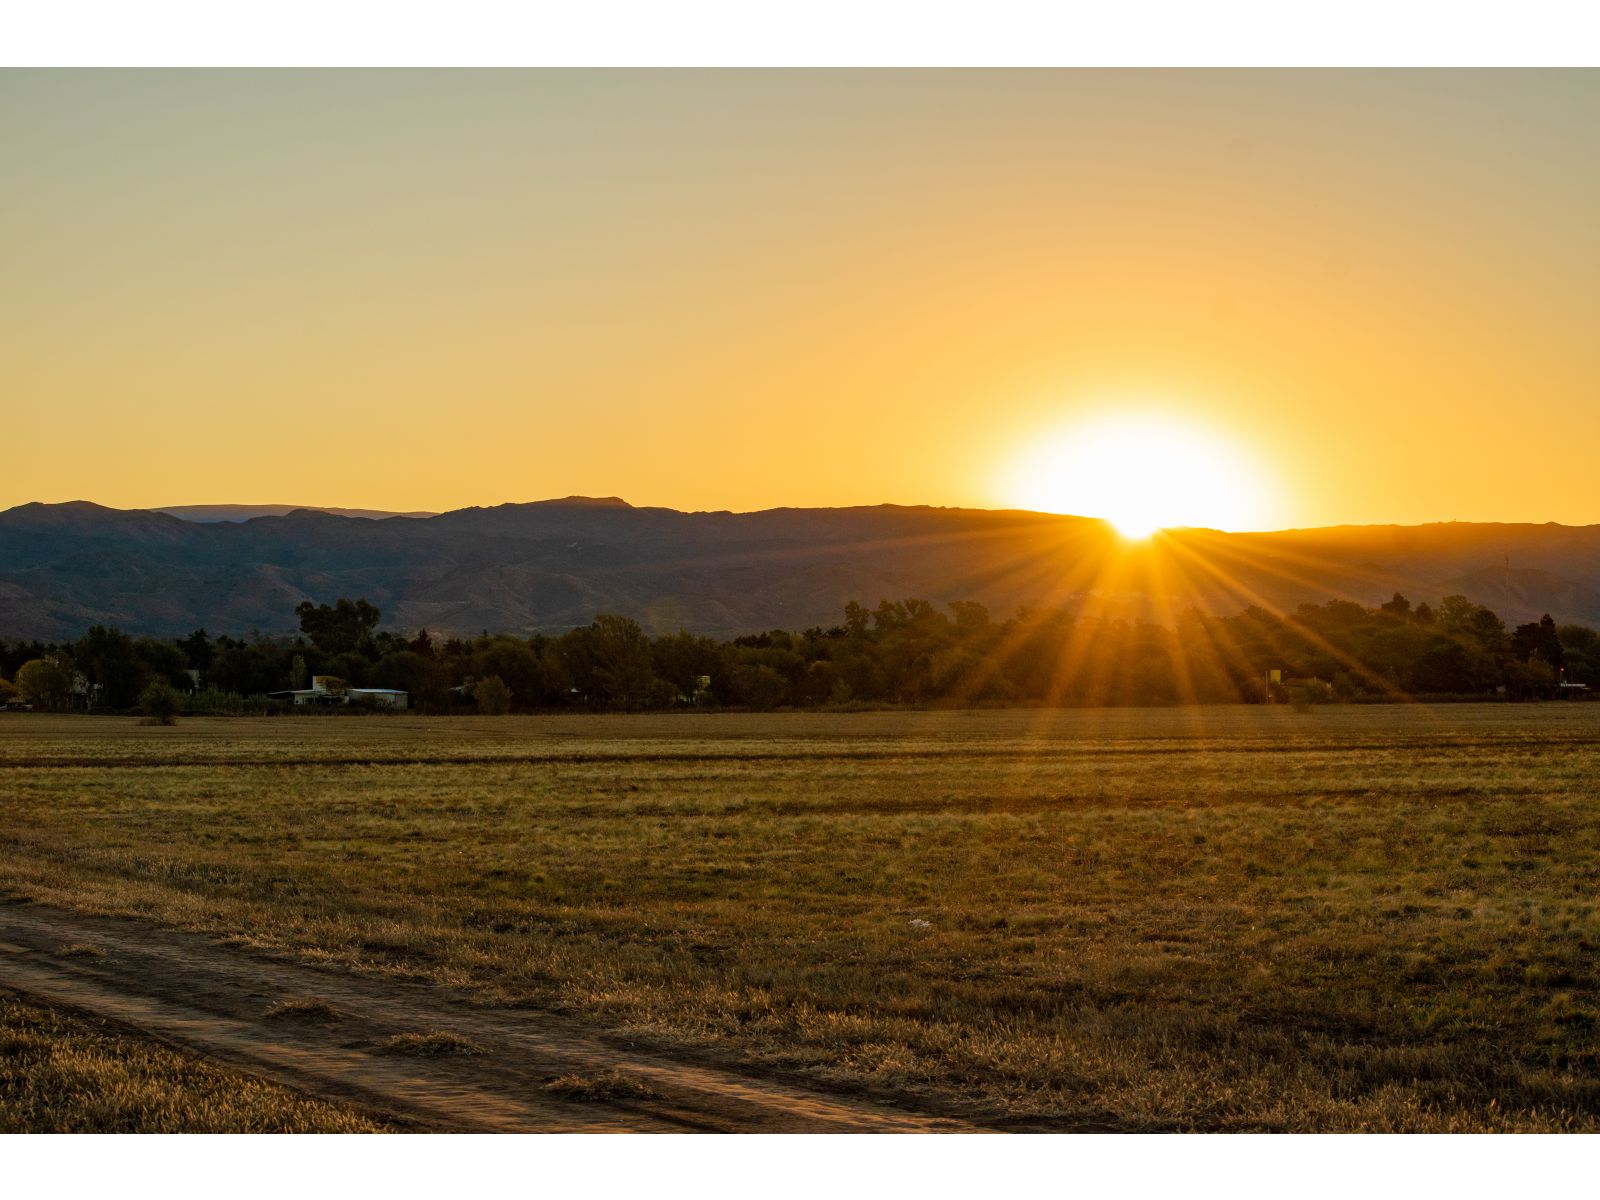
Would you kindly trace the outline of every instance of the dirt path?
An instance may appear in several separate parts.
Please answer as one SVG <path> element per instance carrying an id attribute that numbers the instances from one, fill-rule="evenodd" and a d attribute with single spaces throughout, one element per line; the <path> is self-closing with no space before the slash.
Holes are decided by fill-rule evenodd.
<path id="1" fill-rule="evenodd" d="M 949 1132 L 972 1128 L 956 1120 L 920 1115 L 608 1044 L 596 1031 L 552 1014 L 476 1007 L 439 989 L 285 962 L 197 935 L 166 931 L 132 920 L 90 917 L 36 905 L 0 905 L 0 985 L 41 1001 L 76 1008 L 315 1096 L 348 1103 L 412 1129 L 487 1132 Z M 553 1094 L 543 1085 L 559 1075 L 594 1076 L 616 1070 L 650 1091 L 646 1098 L 572 1099 Z M 481 1047 L 482 1053 L 413 1057 L 384 1053 L 384 1043 L 395 1034 L 449 1033 Z M 292 999 L 318 1000 L 335 1010 L 331 1017 L 269 1018 L 273 1004 Z"/>

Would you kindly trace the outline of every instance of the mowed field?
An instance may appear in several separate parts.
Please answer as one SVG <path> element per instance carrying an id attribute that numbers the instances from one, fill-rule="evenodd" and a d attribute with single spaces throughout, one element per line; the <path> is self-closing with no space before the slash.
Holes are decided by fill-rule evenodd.
<path id="1" fill-rule="evenodd" d="M 0 994 L 0 1134 L 39 1132 L 86 1133 L 346 1133 L 382 1131 L 382 1127 L 356 1113 L 202 1061 L 168 1047 L 82 1017 L 39 1008 Z"/>
<path id="2" fill-rule="evenodd" d="M 657 1053 L 993 1125 L 1096 1130 L 1549 1130 L 1600 1129 L 1600 704 L 1511 705 L 746 715 L 190 719 L 171 729 L 108 718 L 0 714 L 0 901 L 126 917 L 361 977 L 384 977 L 463 992 L 496 1007 L 558 1013 Z"/>

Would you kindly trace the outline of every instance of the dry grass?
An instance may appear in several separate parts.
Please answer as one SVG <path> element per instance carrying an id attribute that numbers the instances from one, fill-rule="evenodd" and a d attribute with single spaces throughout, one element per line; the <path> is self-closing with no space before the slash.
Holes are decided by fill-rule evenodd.
<path id="1" fill-rule="evenodd" d="M 544 1090 L 570 1100 L 591 1102 L 652 1099 L 658 1094 L 642 1081 L 619 1071 L 615 1070 L 594 1075 L 568 1074 L 552 1079 L 544 1085 Z"/>
<path id="2" fill-rule="evenodd" d="M 483 1048 L 463 1037 L 446 1031 L 434 1031 L 426 1033 L 409 1032 L 395 1035 L 387 1040 L 380 1049 L 379 1053 L 415 1057 L 430 1057 L 446 1055 L 475 1055 L 484 1053 Z"/>
<path id="3" fill-rule="evenodd" d="M 264 1019 L 276 1021 L 291 1021 L 311 1023 L 331 1023 L 340 1019 L 342 1014 L 331 1004 L 315 998 L 286 998 L 271 1005 L 264 1014 Z"/>
<path id="4" fill-rule="evenodd" d="M 581 1013 L 629 1035 L 886 1094 L 936 1097 L 1019 1119 L 1118 1129 L 1600 1129 L 1600 837 L 1600 705 L 1280 709 L 302 721 L 193 719 L 174 732 L 117 721 L 21 714 L 0 719 L 0 892 L 237 937 L 323 963 L 445 983 L 492 999 Z"/>
<path id="5" fill-rule="evenodd" d="M 381 1127 L 357 1113 L 188 1057 L 158 1044 L 127 1037 L 90 1020 L 72 1017 L 0 994 L 0 1133 L 377 1132 Z"/>
<path id="6" fill-rule="evenodd" d="M 105 957 L 105 950 L 101 946 L 90 943 L 73 943 L 62 946 L 56 953 L 59 957 L 78 958 L 89 958 L 97 959 Z"/>

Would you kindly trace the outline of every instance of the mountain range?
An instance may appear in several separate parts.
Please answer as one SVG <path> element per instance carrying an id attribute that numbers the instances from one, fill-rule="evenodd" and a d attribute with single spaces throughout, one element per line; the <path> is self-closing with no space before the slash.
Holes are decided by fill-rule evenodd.
<path id="1" fill-rule="evenodd" d="M 188 506 L 166 511 L 113 509 L 90 503 L 26 504 L 0 513 L 0 638 L 65 639 L 98 622 L 141 634 L 291 632 L 297 603 L 363 596 L 381 608 L 385 627 L 446 633 L 561 631 L 608 611 L 635 617 L 651 632 L 692 631 L 719 636 L 838 623 L 847 600 L 873 606 L 882 598 L 981 602 L 1000 618 L 1024 606 L 1057 607 L 1170 622 L 1190 607 L 1228 615 L 1255 603 L 1278 610 L 1339 597 L 1375 605 L 1398 591 L 1418 602 L 1460 592 L 1516 623 L 1550 613 L 1560 622 L 1600 624 L 1600 525 L 1452 523 L 1411 526 L 1345 526 L 1264 533 L 1171 530 L 1139 543 L 1125 542 L 1102 520 L 1028 512 L 906 506 L 699 512 L 632 506 L 617 498 L 569 498 L 436 514 L 340 515 L 354 510 L 299 509 L 249 516 L 249 506 Z"/>
<path id="2" fill-rule="evenodd" d="M 162 507 L 151 510 L 199 523 L 229 522 L 242 522 L 262 516 L 281 516 L 300 510 L 319 512 L 339 516 L 374 518 L 379 519 L 397 516 L 410 517 L 426 517 L 439 515 L 431 511 L 399 512 L 373 509 L 329 507 L 287 504 L 218 504 L 214 505 L 183 505 Z"/>

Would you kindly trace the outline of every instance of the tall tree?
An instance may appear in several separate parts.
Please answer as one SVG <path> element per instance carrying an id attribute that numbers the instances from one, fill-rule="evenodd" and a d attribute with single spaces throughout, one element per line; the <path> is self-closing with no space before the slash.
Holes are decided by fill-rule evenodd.
<path id="1" fill-rule="evenodd" d="M 1511 653 L 1517 660 L 1525 662 L 1536 657 L 1553 668 L 1559 668 L 1565 665 L 1564 650 L 1553 619 L 1549 614 L 1545 614 L 1540 621 L 1520 625 L 1515 629 L 1511 642 Z"/>
<path id="2" fill-rule="evenodd" d="M 18 669 L 15 682 L 25 702 L 48 711 L 62 711 L 69 705 L 75 673 L 71 663 L 53 656 L 29 661 Z"/>
<path id="3" fill-rule="evenodd" d="M 73 647 L 73 659 L 92 687 L 98 703 L 114 708 L 132 707 L 152 673 L 137 653 L 133 639 L 118 629 L 98 625 L 91 628 Z"/>
<path id="4" fill-rule="evenodd" d="M 636 621 L 616 614 L 602 614 L 588 627 L 568 635 L 575 643 L 574 676 L 578 678 L 580 687 L 592 698 L 608 706 L 629 709 L 642 706 L 651 699 L 653 691 L 663 686 L 654 674 L 650 643 Z"/>
<path id="5" fill-rule="evenodd" d="M 380 610 L 364 599 L 339 598 L 334 605 L 314 605 L 309 601 L 303 602 L 294 609 L 302 630 L 319 650 L 330 655 L 351 653 L 363 648 L 380 620 Z"/>

